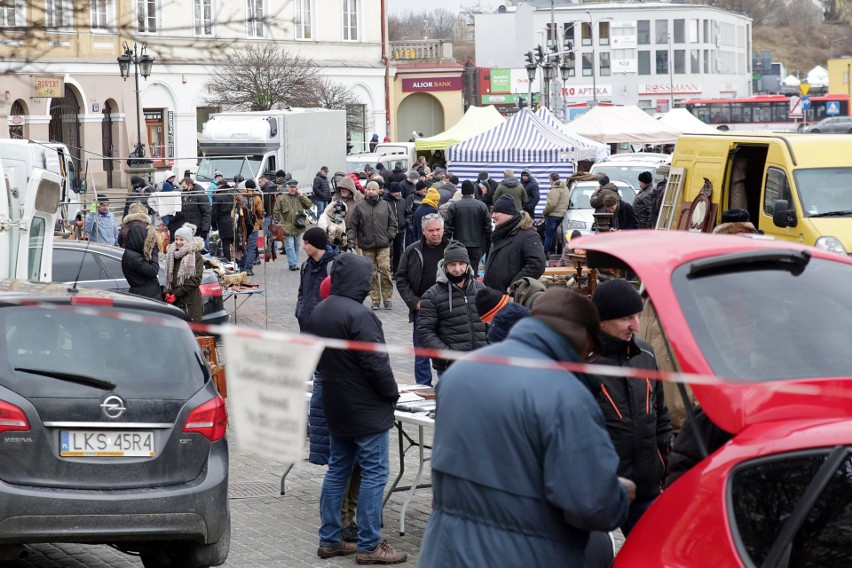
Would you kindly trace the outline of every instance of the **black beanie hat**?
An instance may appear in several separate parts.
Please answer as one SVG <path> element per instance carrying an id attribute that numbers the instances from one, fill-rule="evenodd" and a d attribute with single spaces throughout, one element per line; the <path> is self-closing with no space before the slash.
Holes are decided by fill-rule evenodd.
<path id="1" fill-rule="evenodd" d="M 579 355 L 586 344 L 587 337 L 591 337 L 593 341 L 597 343 L 597 335 L 600 330 L 600 318 L 592 302 L 585 297 L 572 290 L 562 287 L 548 289 L 540 295 L 531 308 L 531 315 L 545 323 L 571 343 Z"/>
<path id="2" fill-rule="evenodd" d="M 143 185 L 144 185 L 144 180 L 141 176 L 134 175 L 130 177 L 131 184 L 133 187 L 137 187 Z"/>
<path id="3" fill-rule="evenodd" d="M 610 179 L 608 176 L 604 175 L 599 181 L 599 185 L 602 186 L 603 186 L 610 183 Z"/>
<path id="4" fill-rule="evenodd" d="M 276 171 L 275 176 L 276 178 L 280 177 L 281 178 L 285 178 L 286 176 L 286 172 L 283 170 L 280 169 Z"/>
<path id="5" fill-rule="evenodd" d="M 466 247 L 458 241 L 450 241 L 447 245 L 444 251 L 444 256 L 443 258 L 445 266 L 452 262 L 463 262 L 469 265 L 470 263 L 470 259 Z"/>
<path id="6" fill-rule="evenodd" d="M 730 209 L 722 212 L 721 223 L 732 223 L 737 222 L 741 223 L 750 221 L 750 217 L 748 211 L 743 209 Z"/>
<path id="7" fill-rule="evenodd" d="M 643 307 L 641 297 L 634 287 L 627 280 L 613 279 L 598 285 L 592 297 L 592 301 L 597 308 L 602 321 L 617 319 L 642 312 Z"/>
<path id="8" fill-rule="evenodd" d="M 252 179 L 250 179 L 245 181 L 245 185 L 246 189 L 257 189 L 257 187 L 256 182 Z"/>
<path id="9" fill-rule="evenodd" d="M 517 204 L 514 198 L 511 195 L 505 194 L 499 197 L 493 206 L 493 212 L 508 214 L 513 216 L 518 214 Z"/>
<path id="10" fill-rule="evenodd" d="M 645 171 L 640 173 L 638 177 L 638 181 L 646 184 L 650 184 L 653 180 L 653 178 L 652 174 L 648 171 Z"/>
<path id="11" fill-rule="evenodd" d="M 494 317 L 511 299 L 508 294 L 502 293 L 492 288 L 484 287 L 477 292 L 475 299 L 475 304 L 481 320 L 486 323 L 490 323 Z"/>
<path id="12" fill-rule="evenodd" d="M 325 230 L 319 227 L 312 227 L 305 232 L 303 236 L 303 240 L 318 249 L 325 250 L 328 244 L 328 236 Z"/>
<path id="13" fill-rule="evenodd" d="M 475 188 L 473 183 L 469 180 L 464 180 L 461 185 L 461 191 L 462 195 L 473 195 L 475 192 Z"/>

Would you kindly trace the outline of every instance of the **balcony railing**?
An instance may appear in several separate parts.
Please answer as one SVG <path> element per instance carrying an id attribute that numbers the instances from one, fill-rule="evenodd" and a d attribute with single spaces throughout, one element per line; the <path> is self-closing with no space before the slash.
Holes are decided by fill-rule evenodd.
<path id="1" fill-rule="evenodd" d="M 394 41 L 390 43 L 391 51 L 391 59 L 395 61 L 404 62 L 441 61 L 449 61 L 453 60 L 453 47 L 452 40 L 410 40 L 406 41 Z"/>

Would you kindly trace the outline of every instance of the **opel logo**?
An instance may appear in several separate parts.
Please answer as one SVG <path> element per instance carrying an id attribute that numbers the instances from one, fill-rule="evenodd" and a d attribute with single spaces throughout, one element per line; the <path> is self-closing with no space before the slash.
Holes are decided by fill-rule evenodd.
<path id="1" fill-rule="evenodd" d="M 121 417 L 126 410 L 123 400 L 119 396 L 111 395 L 104 399 L 100 406 L 105 416 L 109 418 L 114 419 Z"/>

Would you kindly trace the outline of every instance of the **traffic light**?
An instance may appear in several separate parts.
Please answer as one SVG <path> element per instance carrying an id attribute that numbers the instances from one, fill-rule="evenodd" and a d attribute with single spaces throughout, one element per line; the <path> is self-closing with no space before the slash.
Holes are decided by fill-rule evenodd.
<path id="1" fill-rule="evenodd" d="M 543 49 L 541 45 L 536 46 L 536 55 L 538 62 L 540 62 L 544 61 L 544 53 Z"/>
<path id="2" fill-rule="evenodd" d="M 527 65 L 535 65 L 533 52 L 531 51 L 530 51 L 525 54 L 525 56 L 527 60 Z"/>
<path id="3" fill-rule="evenodd" d="M 526 97 L 520 96 L 517 99 L 517 109 L 521 109 L 528 106 L 527 104 Z"/>

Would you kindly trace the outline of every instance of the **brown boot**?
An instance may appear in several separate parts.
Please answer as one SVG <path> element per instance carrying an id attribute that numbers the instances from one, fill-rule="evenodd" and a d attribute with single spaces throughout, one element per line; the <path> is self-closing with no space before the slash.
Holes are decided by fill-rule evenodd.
<path id="1" fill-rule="evenodd" d="M 361 565 L 370 564 L 384 564 L 388 565 L 401 563 L 407 561 L 407 553 L 397 551 L 386 541 L 382 541 L 374 550 L 366 552 L 356 552 L 356 562 Z"/>
<path id="2" fill-rule="evenodd" d="M 350 555 L 356 553 L 356 544 L 341 540 L 336 545 L 330 546 L 320 546 L 317 551 L 318 557 L 325 559 L 340 556 Z"/>

